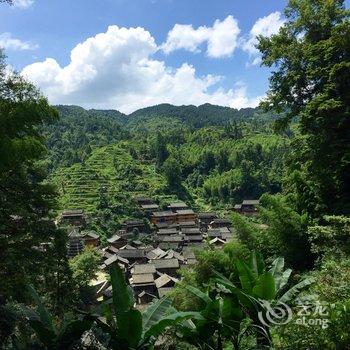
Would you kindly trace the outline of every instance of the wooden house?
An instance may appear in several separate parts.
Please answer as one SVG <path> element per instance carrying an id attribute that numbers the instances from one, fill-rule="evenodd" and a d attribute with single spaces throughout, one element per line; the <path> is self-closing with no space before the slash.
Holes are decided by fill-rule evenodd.
<path id="1" fill-rule="evenodd" d="M 209 228 L 216 228 L 227 227 L 231 227 L 232 225 L 231 220 L 222 218 L 217 218 L 213 220 L 212 220 L 210 224 Z"/>
<path id="2" fill-rule="evenodd" d="M 166 274 L 163 274 L 155 280 L 156 287 L 157 289 L 162 288 L 169 287 L 173 287 L 177 281 L 179 280 L 175 278 Z"/>
<path id="3" fill-rule="evenodd" d="M 182 202 L 173 202 L 168 205 L 168 209 L 174 212 L 178 211 L 179 210 L 183 210 L 188 209 L 188 207 L 186 203 Z"/>
<path id="4" fill-rule="evenodd" d="M 133 274 L 129 280 L 129 282 L 131 286 L 134 291 L 135 295 L 137 295 L 142 292 L 144 291 L 153 295 L 157 294 L 156 293 L 156 288 L 153 274 Z"/>
<path id="5" fill-rule="evenodd" d="M 162 235 L 162 236 L 166 235 L 167 236 L 171 235 L 175 235 L 179 234 L 179 231 L 175 228 L 163 228 L 165 229 L 160 229 L 157 231 L 157 235 Z"/>
<path id="6" fill-rule="evenodd" d="M 171 249 L 173 250 L 177 250 L 182 249 L 179 247 L 179 243 L 175 242 L 160 242 L 158 245 L 159 248 L 163 250 L 167 250 Z"/>
<path id="7" fill-rule="evenodd" d="M 145 226 L 143 220 L 127 220 L 122 224 L 123 230 L 127 233 L 132 233 L 136 230 L 139 232 L 144 232 L 145 230 Z"/>
<path id="8" fill-rule="evenodd" d="M 197 216 L 193 210 L 191 209 L 179 209 L 181 210 L 176 210 L 177 218 L 177 222 L 193 222 L 196 220 Z"/>
<path id="9" fill-rule="evenodd" d="M 144 196 L 138 196 L 134 198 L 135 201 L 137 205 L 141 207 L 143 205 L 149 205 L 154 204 L 154 200 L 152 198 Z"/>
<path id="10" fill-rule="evenodd" d="M 153 212 L 151 216 L 151 223 L 156 225 L 160 223 L 166 223 L 167 225 L 172 224 L 177 222 L 177 214 L 171 211 L 160 211 L 156 212 Z"/>
<path id="11" fill-rule="evenodd" d="M 145 305 L 150 303 L 155 299 L 157 298 L 154 294 L 147 292 L 144 290 L 142 292 L 138 294 L 137 299 L 137 303 L 140 305 Z"/>
<path id="12" fill-rule="evenodd" d="M 148 259 L 147 260 L 146 254 L 146 250 L 142 249 L 120 249 L 118 252 L 118 256 L 122 257 L 126 259 L 130 262 L 130 264 L 136 263 L 143 264 L 141 263 L 146 263 Z"/>
<path id="13" fill-rule="evenodd" d="M 188 235 L 200 235 L 202 234 L 200 229 L 197 227 L 193 227 L 195 228 L 182 228 L 181 232 L 183 233 L 181 234 Z"/>
<path id="14" fill-rule="evenodd" d="M 127 244 L 127 240 L 125 238 L 118 235 L 115 235 L 108 239 L 107 240 L 108 244 L 113 247 L 119 249 Z"/>
<path id="15" fill-rule="evenodd" d="M 193 228 L 198 227 L 197 223 L 194 221 L 179 221 L 177 225 L 179 229 L 180 230 L 184 228 Z"/>
<path id="16" fill-rule="evenodd" d="M 85 231 L 81 232 L 83 240 L 84 240 L 85 246 L 93 247 L 97 247 L 100 245 L 100 241 L 99 236 L 96 231 L 92 231 L 92 230 L 90 231 Z"/>
<path id="17" fill-rule="evenodd" d="M 227 242 L 225 241 L 220 238 L 217 237 L 209 241 L 209 244 L 214 246 L 216 247 L 220 247 L 222 246 Z"/>
<path id="18" fill-rule="evenodd" d="M 198 243 L 203 241 L 203 235 L 201 234 L 199 235 L 186 235 L 184 238 L 184 242 L 185 240 L 186 244 L 193 243 Z"/>
<path id="19" fill-rule="evenodd" d="M 161 287 L 163 288 L 158 288 L 158 294 L 159 298 L 161 298 L 169 294 L 173 289 L 173 287 Z"/>
<path id="20" fill-rule="evenodd" d="M 76 209 L 78 210 L 64 210 L 61 215 L 59 222 L 63 225 L 68 225 L 80 227 L 84 227 L 86 223 L 86 218 L 84 212 L 84 210 L 80 209 Z"/>
<path id="21" fill-rule="evenodd" d="M 85 246 L 83 238 L 78 229 L 73 229 L 68 235 L 68 253 L 67 253 L 70 258 L 75 256 L 82 252 L 83 251 Z"/>
<path id="22" fill-rule="evenodd" d="M 169 275 L 170 276 L 176 276 L 177 272 L 177 271 L 179 268 L 179 261 L 176 259 L 156 259 L 151 263 L 153 263 L 156 269 L 159 273 L 165 273 Z"/>
<path id="23" fill-rule="evenodd" d="M 217 214 L 212 212 L 208 212 L 204 213 L 203 212 L 198 214 L 198 219 L 199 225 L 203 228 L 207 228 L 212 221 L 217 218 Z"/>
<path id="24" fill-rule="evenodd" d="M 146 263 L 148 264 L 135 264 L 131 270 L 131 274 L 155 274 L 156 272 L 156 270 L 154 264 Z"/>
<path id="25" fill-rule="evenodd" d="M 240 212 L 246 214 L 253 214 L 258 213 L 258 210 L 259 200 L 244 200 L 241 205 L 241 207 Z"/>

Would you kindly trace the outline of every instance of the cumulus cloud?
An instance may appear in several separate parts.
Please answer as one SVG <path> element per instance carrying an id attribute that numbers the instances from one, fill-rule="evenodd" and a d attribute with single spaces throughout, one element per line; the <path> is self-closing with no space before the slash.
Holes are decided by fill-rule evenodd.
<path id="1" fill-rule="evenodd" d="M 278 33 L 279 29 L 284 25 L 285 21 L 281 16 L 281 12 L 274 12 L 267 16 L 258 19 L 250 30 L 250 34 L 248 39 L 242 41 L 242 49 L 248 53 L 252 59 L 251 65 L 255 65 L 261 63 L 261 58 L 259 54 L 259 50 L 254 46 L 258 43 L 257 36 L 262 35 L 268 37 L 274 34 Z"/>
<path id="2" fill-rule="evenodd" d="M 106 32 L 89 38 L 75 47 L 71 52 L 70 63 L 62 68 L 54 58 L 48 58 L 44 61 L 31 64 L 23 69 L 22 74 L 40 87 L 52 103 L 77 104 L 91 108 L 115 108 L 127 113 L 142 107 L 161 103 L 184 104 L 193 104 L 198 105 L 206 102 L 239 108 L 257 105 L 259 98 L 248 98 L 245 85 L 239 84 L 228 90 L 215 86 L 223 77 L 213 75 L 197 76 L 194 67 L 185 63 L 177 68 L 172 68 L 166 65 L 163 61 L 152 59 L 152 56 L 158 49 L 154 39 L 149 32 L 142 28 L 121 28 L 117 26 L 110 26 Z"/>
<path id="3" fill-rule="evenodd" d="M 24 9 L 28 8 L 33 5 L 34 1 L 35 0 L 14 0 L 13 3 L 14 7 L 22 9 Z"/>
<path id="4" fill-rule="evenodd" d="M 161 49 L 167 54 L 179 49 L 183 49 L 192 52 L 200 52 L 200 46 L 205 43 L 207 43 L 207 48 L 206 52 L 209 57 L 218 58 L 231 56 L 237 46 L 238 36 L 240 32 L 237 20 L 230 16 L 222 21 L 218 20 L 215 21 L 212 27 L 201 26 L 196 29 L 194 29 L 192 25 L 182 24 L 176 24 L 168 33 L 166 42 L 161 45 Z"/>
<path id="5" fill-rule="evenodd" d="M 0 47 L 10 50 L 33 50 L 38 48 L 38 45 L 32 43 L 28 41 L 23 41 L 17 38 L 14 38 L 9 32 L 0 34 Z"/>

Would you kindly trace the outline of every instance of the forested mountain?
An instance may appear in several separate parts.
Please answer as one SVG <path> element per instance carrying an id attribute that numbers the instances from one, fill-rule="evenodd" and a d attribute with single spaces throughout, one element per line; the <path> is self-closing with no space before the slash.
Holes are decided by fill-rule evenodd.
<path id="1" fill-rule="evenodd" d="M 85 160 L 94 148 L 107 145 L 113 142 L 128 138 L 130 133 L 150 133 L 162 130 L 177 129 L 180 133 L 186 130 L 193 130 L 203 127 L 225 125 L 240 121 L 248 121 L 257 125 L 263 125 L 267 121 L 273 120 L 270 114 L 263 113 L 258 109 L 249 108 L 238 110 L 230 108 L 205 104 L 198 107 L 194 106 L 175 106 L 167 104 L 163 104 L 138 110 L 128 116 L 116 110 L 99 110 L 93 109 L 87 110 L 78 106 L 59 105 L 55 107 L 59 111 L 60 118 L 52 124 L 45 126 L 43 130 L 50 153 L 49 169 L 54 169 L 59 165 L 68 166 Z"/>

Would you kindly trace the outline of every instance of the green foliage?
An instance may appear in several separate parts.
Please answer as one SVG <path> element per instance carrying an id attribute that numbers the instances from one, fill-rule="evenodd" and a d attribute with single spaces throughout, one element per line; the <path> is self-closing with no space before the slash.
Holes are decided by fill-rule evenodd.
<path id="1" fill-rule="evenodd" d="M 72 258 L 69 262 L 70 268 L 71 268 L 73 277 L 75 281 L 79 286 L 86 287 L 92 279 L 96 278 L 96 274 L 98 271 L 98 267 L 100 263 L 101 259 L 101 253 L 94 248 L 85 247 L 84 251 Z"/>
<path id="2" fill-rule="evenodd" d="M 298 128 L 301 135 L 294 144 L 295 152 L 290 159 L 290 172 L 297 172 L 302 182 L 290 181 L 289 190 L 297 195 L 300 209 L 307 211 L 312 217 L 319 217 L 324 214 L 350 214 L 350 179 L 349 144 L 350 140 L 349 95 L 348 83 L 350 75 L 350 15 L 342 0 L 323 1 L 319 0 L 290 0 L 285 12 L 287 21 L 277 34 L 270 37 L 260 37 L 259 48 L 263 56 L 263 64 L 269 67 L 277 66 L 270 79 L 270 90 L 265 105 L 266 109 L 286 112 L 284 119 L 280 119 L 277 125 L 280 128 L 286 125 L 290 119 L 299 116 Z"/>
<path id="3" fill-rule="evenodd" d="M 45 169 L 37 162 L 44 156 L 46 151 L 42 135 L 38 130 L 43 124 L 51 122 L 57 118 L 57 112 L 49 106 L 47 101 L 34 86 L 27 82 L 17 74 L 7 74 L 4 56 L 0 50 L 0 280 L 0 296 L 6 299 L 13 298 L 19 300 L 23 298 L 24 285 L 29 282 L 38 284 L 38 276 L 49 267 L 47 263 L 45 248 L 51 244 L 56 232 L 54 224 L 48 219 L 50 211 L 55 206 L 55 194 L 51 185 L 43 182 L 46 175 Z"/>
<path id="4" fill-rule="evenodd" d="M 324 255 L 329 256 L 337 256 L 341 259 L 344 255 L 349 256 L 350 250 L 350 218 L 343 216 L 324 216 L 324 221 L 325 225 L 320 225 L 308 227 L 311 244 L 311 248 L 314 253 L 321 259 Z"/>
<path id="5" fill-rule="evenodd" d="M 27 316 L 30 327 L 34 330 L 36 336 L 40 343 L 48 349 L 55 349 L 60 350 L 73 348 L 80 340 L 83 333 L 91 328 L 92 324 L 92 320 L 88 318 L 77 319 L 67 314 L 58 327 L 54 322 L 53 318 L 32 286 L 28 287 L 28 291 L 32 298 L 36 306 L 36 311 L 28 308 L 26 311 Z"/>

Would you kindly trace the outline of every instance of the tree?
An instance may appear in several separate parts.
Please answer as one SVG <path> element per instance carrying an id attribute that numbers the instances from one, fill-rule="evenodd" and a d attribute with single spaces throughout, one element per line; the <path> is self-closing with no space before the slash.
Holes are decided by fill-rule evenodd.
<path id="1" fill-rule="evenodd" d="M 100 263 L 101 257 L 101 253 L 94 248 L 89 247 L 85 247 L 83 252 L 77 255 L 70 260 L 69 264 L 72 271 L 72 276 L 75 281 L 81 289 L 85 289 L 89 287 L 89 282 L 95 278 L 99 268 L 98 267 Z"/>
<path id="2" fill-rule="evenodd" d="M 6 74 L 4 54 L 0 51 L 0 281 L 0 294 L 5 298 L 12 298 L 19 299 L 23 298 L 24 285 L 29 282 L 38 284 L 42 263 L 46 258 L 45 244 L 50 245 L 56 231 L 52 221 L 48 220 L 50 209 L 54 208 L 55 202 L 55 193 L 50 185 L 43 182 L 46 175 L 45 169 L 37 162 L 46 153 L 43 138 L 39 131 L 40 126 L 57 118 L 57 113 L 35 87 L 26 81 L 16 73 Z"/>
<path id="3" fill-rule="evenodd" d="M 167 183 L 167 185 L 169 189 L 177 192 L 181 190 L 182 185 L 181 184 L 181 168 L 179 163 L 174 157 L 170 157 L 164 162 L 163 166 L 163 170 Z"/>
<path id="4" fill-rule="evenodd" d="M 162 134 L 159 131 L 156 136 L 155 147 L 156 163 L 159 168 L 164 162 L 167 158 L 169 154 L 167 148 L 166 141 Z"/>
<path id="5" fill-rule="evenodd" d="M 350 214 L 350 111 L 349 107 L 350 99 L 349 89 L 350 71 L 350 12 L 345 8 L 343 0 L 290 0 L 285 12 L 287 21 L 277 34 L 270 37 L 260 37 L 258 47 L 262 53 L 262 65 L 276 68 L 270 79 L 270 89 L 266 100 L 263 105 L 266 109 L 284 113 L 285 117 L 279 119 L 276 125 L 279 129 L 285 128 L 292 119 L 298 115 L 300 136 L 294 146 L 295 153 L 290 162 L 290 171 L 302 173 L 297 187 L 290 183 L 288 190 L 296 193 L 300 208 L 315 218 L 325 213 L 342 214 Z M 307 202 L 312 199 L 312 206 Z"/>

